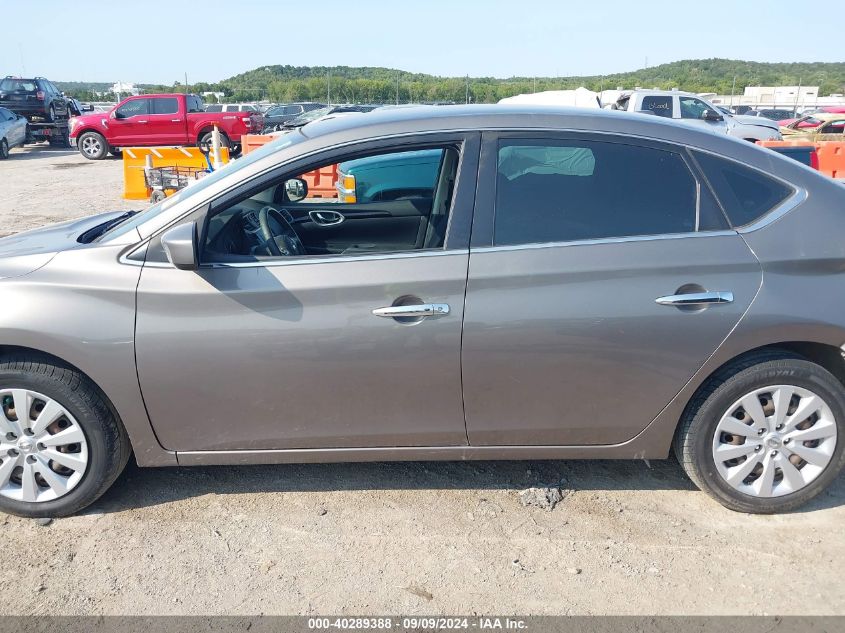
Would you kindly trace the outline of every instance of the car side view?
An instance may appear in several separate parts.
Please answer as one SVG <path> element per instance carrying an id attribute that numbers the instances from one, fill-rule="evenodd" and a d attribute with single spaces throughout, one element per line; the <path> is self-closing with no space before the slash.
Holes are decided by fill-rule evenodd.
<path id="1" fill-rule="evenodd" d="M 140 466 L 403 460 L 526 459 L 664 459 L 673 453 L 696 485 L 733 511 L 761 513 L 789 511 L 814 498 L 836 478 L 845 463 L 845 297 L 845 189 L 805 165 L 740 140 L 641 114 L 518 106 L 458 106 L 396 109 L 319 121 L 291 131 L 141 213 L 107 213 L 0 239 L 0 285 L 5 301 L 0 317 L 0 509 L 31 517 L 69 515 L 91 504 L 115 481 L 132 453 Z M 312 198 L 303 175 L 335 164 L 358 176 L 351 196 Z M 386 165 L 391 195 L 361 195 Z"/>

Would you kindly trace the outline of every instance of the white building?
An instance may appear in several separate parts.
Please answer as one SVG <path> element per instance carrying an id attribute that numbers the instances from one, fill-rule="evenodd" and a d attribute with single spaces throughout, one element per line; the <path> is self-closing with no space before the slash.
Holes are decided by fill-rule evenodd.
<path id="1" fill-rule="evenodd" d="M 140 89 L 133 83 L 122 82 L 118 81 L 110 88 L 110 92 L 114 93 L 119 101 L 121 96 L 121 95 L 132 96 L 138 95 L 140 93 Z"/>
<path id="2" fill-rule="evenodd" d="M 796 109 L 800 110 L 827 106 L 836 106 L 845 105 L 845 97 L 841 94 L 834 94 L 827 96 L 819 96 L 819 86 L 750 86 L 745 88 L 743 95 L 715 95 L 710 100 L 715 104 L 726 106 L 746 105 L 756 108 L 771 108 Z"/>

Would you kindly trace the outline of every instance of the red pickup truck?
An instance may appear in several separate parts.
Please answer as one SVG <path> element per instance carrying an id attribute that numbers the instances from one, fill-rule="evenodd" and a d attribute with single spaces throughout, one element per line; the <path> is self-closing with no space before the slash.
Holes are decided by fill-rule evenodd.
<path id="1" fill-rule="evenodd" d="M 149 94 L 130 97 L 120 103 L 108 113 L 96 113 L 70 118 L 69 123 L 71 145 L 78 148 L 81 154 L 91 160 L 102 160 L 108 152 L 118 156 L 121 147 L 151 146 L 195 145 L 205 147 L 210 145 L 213 128 L 216 124 L 221 134 L 221 143 L 237 152 L 242 135 L 260 132 L 263 127 L 263 115 L 257 112 L 204 112 L 202 101 L 198 95 L 172 94 Z"/>

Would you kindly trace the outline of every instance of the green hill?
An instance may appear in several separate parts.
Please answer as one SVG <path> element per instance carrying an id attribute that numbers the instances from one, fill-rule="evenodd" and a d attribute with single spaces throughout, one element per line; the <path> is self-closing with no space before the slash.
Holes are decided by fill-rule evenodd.
<path id="1" fill-rule="evenodd" d="M 572 88 L 583 86 L 593 89 L 622 87 L 677 88 L 694 92 L 713 92 L 729 94 L 736 77 L 736 93 L 741 94 L 747 85 L 819 85 L 821 95 L 845 91 L 845 62 L 765 63 L 713 58 L 698 60 L 683 60 L 628 72 L 599 76 L 494 78 L 490 77 L 445 77 L 381 67 L 317 66 L 313 67 L 282 65 L 263 66 L 214 83 L 191 84 L 190 89 L 195 92 L 224 91 L 229 101 L 268 99 L 273 101 L 324 100 L 330 97 L 333 102 L 391 102 L 398 101 L 447 101 L 464 102 L 468 95 L 472 102 L 494 102 L 504 97 L 526 92 Z M 69 93 L 104 89 L 108 84 L 56 82 Z M 142 85 L 147 90 L 184 90 L 183 85 L 171 86 Z"/>

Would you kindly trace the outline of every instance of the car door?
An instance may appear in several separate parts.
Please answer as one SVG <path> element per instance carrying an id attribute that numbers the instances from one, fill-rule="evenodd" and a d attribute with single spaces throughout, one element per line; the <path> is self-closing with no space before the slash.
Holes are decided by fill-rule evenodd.
<path id="1" fill-rule="evenodd" d="M 455 150 L 454 171 L 443 172 L 443 195 L 435 197 L 449 215 L 448 232 L 443 239 L 402 250 L 349 249 L 332 255 L 318 249 L 301 256 L 259 255 L 258 216 L 267 205 L 286 215 L 295 203 L 273 200 L 276 190 L 294 176 L 368 152 L 394 152 L 414 143 L 415 138 L 376 142 L 334 149 L 248 182 L 194 214 L 201 225 L 201 267 L 196 271 L 180 271 L 167 264 L 160 245 L 151 242 L 137 291 L 136 355 L 139 380 L 154 430 L 165 449 L 182 451 L 466 445 L 461 385 L 460 348 L 470 227 L 480 140 L 478 135 L 453 134 L 423 139 Z M 298 230 L 305 224 L 291 219 Z"/>
<path id="2" fill-rule="evenodd" d="M 723 115 L 717 120 L 704 118 L 705 112 L 710 111 L 718 114 L 718 111 L 700 99 L 690 96 L 678 95 L 678 108 L 679 122 L 696 127 L 718 132 L 724 132 L 727 126 Z"/>
<path id="3" fill-rule="evenodd" d="M 123 147 L 135 145 L 152 145 L 148 138 L 149 127 L 149 99 L 145 97 L 140 97 L 127 100 L 115 109 L 109 119 L 109 143 L 114 147 Z"/>
<path id="4" fill-rule="evenodd" d="M 707 187 L 696 179 L 693 163 L 683 148 L 610 135 L 485 133 L 470 257 L 462 357 L 464 393 L 468 437 L 471 445 L 580 445 L 621 443 L 635 436 L 654 419 L 730 333 L 752 301 L 761 283 L 761 266 L 739 235 L 730 228 Z"/>
<path id="5" fill-rule="evenodd" d="M 180 110 L 178 97 L 150 97 L 149 102 L 149 112 L 147 130 L 148 144 L 163 145 L 176 145 L 184 143 L 186 139 L 186 127 L 184 115 Z"/>

